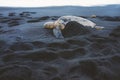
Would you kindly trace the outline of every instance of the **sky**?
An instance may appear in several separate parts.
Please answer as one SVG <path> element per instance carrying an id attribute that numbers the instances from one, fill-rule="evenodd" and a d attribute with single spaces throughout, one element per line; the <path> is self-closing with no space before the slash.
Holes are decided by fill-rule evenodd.
<path id="1" fill-rule="evenodd" d="M 120 4 L 120 0 L 0 0 L 0 6 L 16 7 L 39 7 L 54 6 L 98 6 L 112 4 Z"/>

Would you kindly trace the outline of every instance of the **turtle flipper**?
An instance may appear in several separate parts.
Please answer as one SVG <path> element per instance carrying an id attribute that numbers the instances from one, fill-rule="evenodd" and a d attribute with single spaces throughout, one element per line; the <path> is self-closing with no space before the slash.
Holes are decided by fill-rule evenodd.
<path id="1" fill-rule="evenodd" d="M 53 31 L 54 36 L 57 38 L 64 38 L 60 29 L 58 28 L 54 28 Z"/>

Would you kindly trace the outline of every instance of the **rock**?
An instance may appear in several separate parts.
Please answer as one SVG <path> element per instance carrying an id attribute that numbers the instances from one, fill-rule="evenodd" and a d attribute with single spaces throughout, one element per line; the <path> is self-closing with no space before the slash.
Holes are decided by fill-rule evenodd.
<path id="1" fill-rule="evenodd" d="M 21 17 L 26 17 L 30 16 L 30 12 L 23 12 L 19 14 Z"/>
<path id="2" fill-rule="evenodd" d="M 61 16 L 53 16 L 52 15 L 51 20 L 56 20 Z"/>
<path id="3" fill-rule="evenodd" d="M 96 18 L 98 16 L 94 15 L 89 16 L 92 18 Z"/>
<path id="4" fill-rule="evenodd" d="M 10 46 L 10 49 L 15 51 L 26 50 L 32 50 L 33 48 L 33 46 L 29 43 L 17 42 L 18 43 L 14 43 L 14 44 Z"/>
<path id="5" fill-rule="evenodd" d="M 5 17 L 1 17 L 3 18 L 0 18 L 0 23 L 6 23 L 10 21 L 10 19 Z"/>
<path id="6" fill-rule="evenodd" d="M 9 27 L 11 27 L 19 25 L 19 22 L 15 20 L 11 20 L 8 24 Z"/>
<path id="7" fill-rule="evenodd" d="M 26 66 L 21 66 L 17 65 L 19 66 L 9 66 L 1 68 L 0 69 L 0 80 L 31 80 L 32 72 L 32 70 Z"/>
<path id="8" fill-rule="evenodd" d="M 64 37 L 70 37 L 80 35 L 86 34 L 90 32 L 90 30 L 86 27 L 74 21 L 70 21 L 72 22 L 67 23 L 65 27 L 66 28 L 62 30 L 62 33 Z"/>
<path id="9" fill-rule="evenodd" d="M 39 22 L 40 22 L 40 20 L 36 18 L 37 19 L 32 19 L 27 21 L 28 23 Z"/>
<path id="10" fill-rule="evenodd" d="M 15 16 L 16 13 L 12 12 L 11 14 L 10 12 L 8 16 Z"/>
<path id="11" fill-rule="evenodd" d="M 120 17 L 118 16 L 113 17 L 109 16 L 99 16 L 97 17 L 103 20 L 110 21 L 120 21 Z"/>
<path id="12" fill-rule="evenodd" d="M 47 20 L 51 17 L 47 16 L 42 16 L 44 17 L 40 17 L 39 20 Z"/>

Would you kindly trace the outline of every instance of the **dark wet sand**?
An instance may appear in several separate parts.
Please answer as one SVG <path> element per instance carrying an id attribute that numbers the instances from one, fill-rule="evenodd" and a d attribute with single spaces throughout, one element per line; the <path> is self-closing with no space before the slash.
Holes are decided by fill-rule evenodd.
<path id="1" fill-rule="evenodd" d="M 118 16 L 119 17 L 97 16 L 96 18 L 92 18 L 84 16 L 88 19 L 92 20 L 94 22 L 98 25 L 103 26 L 106 28 L 102 30 L 89 29 L 85 29 L 79 30 L 78 25 L 73 30 L 77 32 L 71 32 L 71 29 L 67 29 L 63 31 L 63 33 L 65 37 L 64 39 L 57 39 L 52 35 L 52 31 L 50 30 L 44 29 L 42 25 L 47 21 L 51 20 L 55 20 L 59 18 L 61 16 L 53 16 L 33 17 L 30 15 L 35 14 L 35 12 L 25 12 L 17 14 L 13 13 L 9 13 L 8 17 L 1 14 L 0 15 L 0 80 L 120 80 L 120 26 L 120 17 Z M 77 23 L 72 23 L 69 25 L 74 24 L 74 25 Z"/>

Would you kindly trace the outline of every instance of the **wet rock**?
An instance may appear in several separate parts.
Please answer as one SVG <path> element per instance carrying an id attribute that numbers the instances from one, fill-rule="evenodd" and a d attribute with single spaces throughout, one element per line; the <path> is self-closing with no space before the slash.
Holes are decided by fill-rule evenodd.
<path id="1" fill-rule="evenodd" d="M 10 49 L 14 51 L 27 50 L 32 50 L 33 48 L 33 46 L 29 43 L 17 42 L 18 43 L 14 43 L 14 44 L 10 46 Z"/>
<path id="2" fill-rule="evenodd" d="M 47 20 L 51 17 L 47 16 L 42 16 L 44 17 L 40 17 L 39 20 Z"/>
<path id="3" fill-rule="evenodd" d="M 98 17 L 104 20 L 111 21 L 120 21 L 120 17 L 118 16 L 113 17 L 107 16 L 101 16 L 103 17 Z"/>
<path id="4" fill-rule="evenodd" d="M 56 20 L 61 16 L 53 16 L 52 15 L 51 20 Z"/>
<path id="5" fill-rule="evenodd" d="M 11 20 L 8 24 L 9 27 L 11 27 L 19 25 L 19 22 L 15 20 Z"/>
<path id="6" fill-rule="evenodd" d="M 39 22 L 40 22 L 40 20 L 36 18 L 37 19 L 32 19 L 27 21 L 28 23 Z"/>
<path id="7" fill-rule="evenodd" d="M 92 18 L 96 18 L 98 16 L 94 15 L 89 16 Z"/>
<path id="8" fill-rule="evenodd" d="M 1 17 L 3 18 L 0 18 L 0 23 L 6 23 L 10 21 L 10 19 L 5 17 Z"/>
<path id="9" fill-rule="evenodd" d="M 77 17 L 88 18 L 87 16 L 86 16 L 79 16 Z"/>
<path id="10" fill-rule="evenodd" d="M 30 12 L 23 12 L 19 14 L 21 17 L 26 17 L 30 16 Z"/>
<path id="11" fill-rule="evenodd" d="M 31 80 L 32 72 L 32 70 L 26 66 L 5 66 L 7 67 L 0 68 L 0 80 Z"/>
<path id="12" fill-rule="evenodd" d="M 12 12 L 11 14 L 10 12 L 8 16 L 15 16 L 16 13 Z"/>
<path id="13" fill-rule="evenodd" d="M 22 18 L 18 17 L 14 18 L 11 18 L 11 20 L 22 20 Z"/>
<path id="14" fill-rule="evenodd" d="M 64 30 L 62 30 L 62 33 L 64 37 L 70 37 L 80 35 L 86 34 L 90 32 L 90 30 L 84 26 L 74 21 L 70 21 L 72 22 L 67 23 Z"/>

